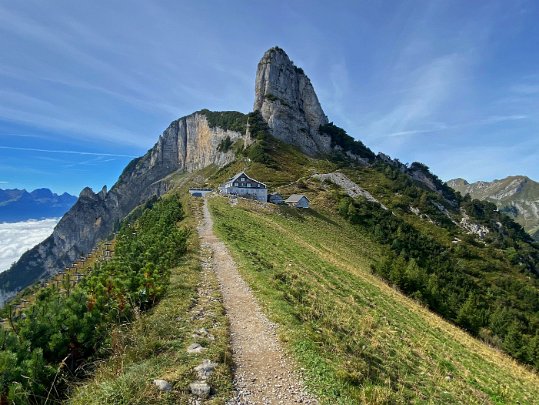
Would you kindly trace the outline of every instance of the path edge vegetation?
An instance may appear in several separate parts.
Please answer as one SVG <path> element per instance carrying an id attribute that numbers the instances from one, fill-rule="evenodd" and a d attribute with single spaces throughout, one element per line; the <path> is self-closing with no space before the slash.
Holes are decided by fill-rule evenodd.
<path id="1" fill-rule="evenodd" d="M 201 283 L 201 247 L 196 229 L 202 215 L 202 200 L 191 198 L 183 189 L 179 192 L 186 215 L 182 224 L 192 230 L 189 237 L 187 252 L 183 261 L 171 270 L 170 285 L 163 299 L 150 311 L 142 316 L 126 329 L 118 328 L 113 332 L 117 337 L 116 352 L 99 366 L 91 379 L 73 387 L 73 391 L 68 403 L 73 405 L 100 404 L 166 404 L 187 403 L 192 397 L 188 388 L 189 384 L 197 379 L 194 369 L 204 357 L 219 364 L 208 381 L 212 388 L 212 397 L 205 403 L 212 404 L 223 404 L 232 394 L 232 358 L 229 325 L 223 306 L 217 279 L 213 273 L 209 274 L 209 282 L 212 288 L 211 307 L 205 309 L 212 314 L 212 319 L 193 319 L 192 312 L 200 298 L 197 289 Z M 192 341 L 193 332 L 203 327 L 211 332 L 212 340 L 200 342 L 209 349 L 203 353 L 202 357 L 187 353 L 186 348 Z M 163 379 L 172 383 L 172 392 L 160 392 L 152 383 L 152 379 Z"/>
<path id="2" fill-rule="evenodd" d="M 138 207 L 125 219 L 116 239 L 114 257 L 108 262 L 99 263 L 78 285 L 63 291 L 58 286 L 39 290 L 35 300 L 13 324 L 13 330 L 2 328 L 0 335 L 3 350 L 0 354 L 0 403 L 26 404 L 60 402 L 87 404 L 179 403 L 187 401 L 189 396 L 188 384 L 197 378 L 194 368 L 203 360 L 187 353 L 185 348 L 192 342 L 195 328 L 211 328 L 212 342 L 203 356 L 219 363 L 209 381 L 213 389 L 211 403 L 223 403 L 232 390 L 231 361 L 228 324 L 220 299 L 217 279 L 211 277 L 205 281 L 210 287 L 209 303 L 205 309 L 211 315 L 203 319 L 193 319 L 190 312 L 200 299 L 197 289 L 201 282 L 200 248 L 195 230 L 198 206 L 187 194 L 176 189 L 159 199 L 155 198 Z M 170 380 L 173 389 L 169 392 L 159 391 L 152 381 L 160 378 Z"/>

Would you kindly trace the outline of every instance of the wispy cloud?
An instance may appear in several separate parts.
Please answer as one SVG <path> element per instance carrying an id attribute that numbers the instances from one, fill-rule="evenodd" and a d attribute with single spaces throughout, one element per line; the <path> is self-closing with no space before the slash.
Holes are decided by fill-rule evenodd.
<path id="1" fill-rule="evenodd" d="M 404 130 L 386 134 L 381 136 L 392 137 L 415 135 L 434 133 L 475 126 L 490 125 L 510 121 L 514 121 L 527 119 L 528 115 L 494 115 L 486 118 L 462 123 L 447 125 L 441 123 L 432 128 Z"/>
<path id="2" fill-rule="evenodd" d="M 34 148 L 18 147 L 4 146 L 0 146 L 0 149 L 13 150 L 26 151 L 46 153 L 72 154 L 80 155 L 99 156 L 122 157 L 134 158 L 138 156 L 124 154 L 120 154 L 100 152 L 91 152 L 72 150 L 58 150 L 46 149 Z"/>
<path id="3" fill-rule="evenodd" d="M 78 166 L 96 166 L 112 162 L 117 160 L 117 159 L 113 157 L 103 156 L 101 155 L 87 160 L 79 161 L 66 164 L 62 167 L 69 168 L 70 168 Z"/>
<path id="4" fill-rule="evenodd" d="M 531 83 L 527 83 L 529 84 L 519 84 L 511 87 L 511 91 L 518 94 L 523 95 L 539 95 L 539 84 Z"/>
<path id="5" fill-rule="evenodd" d="M 537 152 L 539 144 L 535 141 L 522 144 L 516 144 L 511 146 L 503 145 L 478 145 L 476 146 L 464 145 L 454 148 L 453 156 L 458 156 L 458 164 L 455 164 L 456 160 L 450 156 L 440 154 L 438 159 L 435 162 L 437 169 L 437 173 L 442 179 L 446 181 L 452 178 L 461 177 L 469 181 L 488 180 L 492 180 L 496 178 L 502 178 L 512 175 L 517 175 L 528 174 L 524 171 L 532 167 L 539 157 Z M 421 161 L 428 163 L 434 162 L 434 158 L 432 152 L 422 151 L 419 157 Z M 519 167 L 514 165 L 514 161 L 522 162 L 522 166 Z"/>
<path id="6" fill-rule="evenodd" d="M 2 133 L 2 136 L 6 137 L 25 138 L 47 139 L 48 139 L 51 137 L 44 135 L 31 134 L 11 133 Z"/>
<path id="7" fill-rule="evenodd" d="M 404 97 L 397 101 L 397 105 L 390 111 L 371 124 L 368 132 L 378 137 L 390 134 L 396 134 L 400 135 L 425 132 L 425 129 L 409 129 L 432 119 L 434 113 L 454 93 L 453 81 L 463 74 L 467 62 L 461 54 L 453 53 L 435 59 L 424 67 L 417 70 L 413 76 L 414 85 L 407 88 L 414 89 Z"/>
<path id="8" fill-rule="evenodd" d="M 137 146 L 147 146 L 148 142 L 148 137 L 137 134 L 111 123 L 98 122 L 86 116 L 80 116 L 80 112 L 76 115 L 78 119 L 69 116 L 69 111 L 59 111 L 54 104 L 40 99 L 36 97 L 11 92 L 10 101 L 10 107 L 4 103 L 0 108 L 0 118 L 6 121 L 22 123 L 35 127 L 57 131 L 61 131 L 65 136 L 84 135 L 91 135 L 93 138 Z"/>

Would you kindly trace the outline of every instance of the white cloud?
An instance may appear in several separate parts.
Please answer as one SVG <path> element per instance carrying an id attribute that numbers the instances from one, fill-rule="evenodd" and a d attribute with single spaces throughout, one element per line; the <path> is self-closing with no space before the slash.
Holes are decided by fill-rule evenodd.
<path id="1" fill-rule="evenodd" d="M 38 221 L 34 220 L 12 223 L 0 223 L 0 272 L 7 270 L 13 262 L 19 259 L 22 254 L 47 238 L 52 232 L 58 221 L 56 218 L 52 218 Z"/>

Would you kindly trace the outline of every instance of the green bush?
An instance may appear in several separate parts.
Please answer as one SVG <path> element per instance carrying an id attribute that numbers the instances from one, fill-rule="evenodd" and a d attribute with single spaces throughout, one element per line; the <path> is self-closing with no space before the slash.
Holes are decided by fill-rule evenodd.
<path id="1" fill-rule="evenodd" d="M 347 131 L 331 123 L 319 126 L 319 131 L 321 134 L 328 135 L 331 139 L 331 146 L 333 147 L 338 146 L 342 148 L 344 152 L 350 152 L 361 157 L 366 158 L 370 160 L 375 158 L 375 154 L 361 142 L 356 140 L 345 132 Z"/>
<path id="2" fill-rule="evenodd" d="M 137 313 L 152 307 L 163 295 L 167 287 L 171 267 L 178 265 L 187 248 L 188 230 L 179 228 L 178 223 L 183 217 L 182 207 L 177 196 L 172 196 L 150 204 L 152 208 L 145 208 L 133 223 L 124 222 L 117 236 L 114 258 L 110 261 L 95 265 L 94 269 L 76 286 L 63 291 L 53 287 L 44 288 L 37 294 L 35 302 L 17 319 L 13 319 L 14 330 L 0 328 L 0 402 L 27 403 L 42 403 L 48 395 L 51 401 L 61 399 L 68 379 L 82 374 L 86 364 L 107 354 L 110 345 L 109 335 L 112 325 L 131 321 Z"/>
<path id="3" fill-rule="evenodd" d="M 275 165 L 275 161 L 271 154 L 271 153 L 275 140 L 270 133 L 270 130 L 267 124 L 261 115 L 259 111 L 256 111 L 248 114 L 248 119 L 251 136 L 254 141 L 245 151 L 245 155 L 255 162 L 263 163 L 271 167 Z"/>
<path id="4" fill-rule="evenodd" d="M 219 144 L 217 149 L 219 150 L 217 151 L 223 152 L 225 153 L 229 151 L 233 144 L 233 143 L 228 135 L 227 137 L 222 140 Z"/>
<path id="5" fill-rule="evenodd" d="M 208 122 L 209 127 L 214 128 L 218 127 L 224 130 L 229 130 L 244 133 L 246 128 L 247 119 L 247 115 L 240 112 L 234 111 L 228 111 L 214 112 L 207 109 L 199 110 L 199 113 L 204 115 Z"/>

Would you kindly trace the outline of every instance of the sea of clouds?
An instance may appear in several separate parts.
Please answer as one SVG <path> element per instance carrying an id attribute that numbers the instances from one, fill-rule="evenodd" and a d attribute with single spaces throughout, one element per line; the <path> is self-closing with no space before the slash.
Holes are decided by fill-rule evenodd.
<path id="1" fill-rule="evenodd" d="M 52 232 L 59 219 L 55 218 L 40 220 L 30 220 L 22 222 L 8 223 L 0 223 L 0 272 L 7 270 L 15 261 L 19 259 L 22 254 L 47 238 Z"/>

